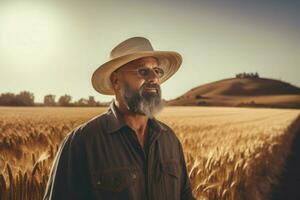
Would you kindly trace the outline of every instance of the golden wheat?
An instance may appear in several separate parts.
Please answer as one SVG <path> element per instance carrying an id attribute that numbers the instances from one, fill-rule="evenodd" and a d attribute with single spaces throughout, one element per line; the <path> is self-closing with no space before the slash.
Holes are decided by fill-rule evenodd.
<path id="1" fill-rule="evenodd" d="M 296 132 L 299 128 L 299 110 L 279 109 L 224 108 L 218 107 L 166 107 L 158 117 L 162 121 L 172 127 L 183 145 L 189 175 L 194 195 L 201 200 L 236 200 L 240 199 L 251 200 L 267 199 L 273 186 L 277 184 L 277 179 L 280 174 L 283 164 L 289 152 L 290 144 Z M 108 108 L 26 108 L 0 107 L 0 200 L 8 199 L 13 200 L 41 200 L 46 186 L 51 165 L 59 145 L 62 140 L 73 128 L 96 115 L 103 113 Z"/>

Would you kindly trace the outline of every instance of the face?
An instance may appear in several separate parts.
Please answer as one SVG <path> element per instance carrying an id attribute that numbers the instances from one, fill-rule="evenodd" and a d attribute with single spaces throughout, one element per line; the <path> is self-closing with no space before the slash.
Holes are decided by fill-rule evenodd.
<path id="1" fill-rule="evenodd" d="M 147 116 L 152 119 L 157 113 L 161 111 L 163 107 L 163 103 L 161 97 L 160 78 L 151 69 L 148 76 L 144 77 L 138 74 L 137 69 L 144 67 L 156 70 L 159 64 L 155 58 L 151 57 L 147 57 L 132 61 L 126 64 L 117 70 L 114 74 L 115 78 L 114 77 L 112 81 L 117 97 L 118 95 L 128 110 L 134 113 Z"/>

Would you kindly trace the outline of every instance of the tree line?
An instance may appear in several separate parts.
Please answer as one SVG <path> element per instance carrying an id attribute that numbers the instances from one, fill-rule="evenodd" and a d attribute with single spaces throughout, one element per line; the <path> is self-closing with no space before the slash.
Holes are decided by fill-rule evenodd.
<path id="1" fill-rule="evenodd" d="M 248 73 L 242 72 L 244 73 L 240 73 L 236 74 L 236 78 L 259 78 L 259 74 L 257 72 L 253 73 Z"/>
<path id="2" fill-rule="evenodd" d="M 43 103 L 35 103 L 34 100 L 34 94 L 28 91 L 22 91 L 18 94 L 10 93 L 11 92 L 1 93 L 0 98 L 0 106 L 87 106 L 105 106 L 106 104 L 95 100 L 94 96 L 90 96 L 87 98 L 80 98 L 79 100 L 72 102 L 72 98 L 70 95 L 66 94 L 61 96 L 56 100 L 56 95 L 50 94 L 45 95 L 43 101 Z"/>

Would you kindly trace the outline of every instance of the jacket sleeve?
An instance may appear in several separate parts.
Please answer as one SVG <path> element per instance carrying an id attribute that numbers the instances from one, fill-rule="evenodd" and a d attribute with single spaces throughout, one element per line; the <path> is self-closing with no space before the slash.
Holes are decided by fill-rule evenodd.
<path id="1" fill-rule="evenodd" d="M 79 128 L 73 130 L 70 134 L 68 134 L 60 145 L 59 149 L 53 162 L 47 185 L 46 190 L 44 194 L 43 200 L 69 200 L 90 199 L 89 194 L 90 194 L 89 189 L 88 173 L 86 162 L 86 157 L 84 151 L 82 139 L 80 137 Z"/>
<path id="2" fill-rule="evenodd" d="M 183 149 L 181 142 L 178 139 L 179 143 L 180 159 L 180 165 L 182 172 L 181 189 L 181 200 L 196 200 L 192 193 L 192 190 L 188 173 L 185 160 Z"/>

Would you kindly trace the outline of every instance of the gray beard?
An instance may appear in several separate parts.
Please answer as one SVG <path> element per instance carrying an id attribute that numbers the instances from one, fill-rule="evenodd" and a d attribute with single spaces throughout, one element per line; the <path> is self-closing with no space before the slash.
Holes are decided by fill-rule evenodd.
<path id="1" fill-rule="evenodd" d="M 132 90 L 127 83 L 128 82 L 125 82 L 121 89 L 121 95 L 128 110 L 134 113 L 142 115 L 146 115 L 147 117 L 152 118 L 163 109 L 163 102 L 161 99 L 161 90 L 159 85 L 158 84 L 144 83 L 141 88 L 137 91 Z M 143 92 L 143 91 L 145 87 L 152 87 L 156 88 L 158 92 L 157 93 L 147 92 Z"/>

